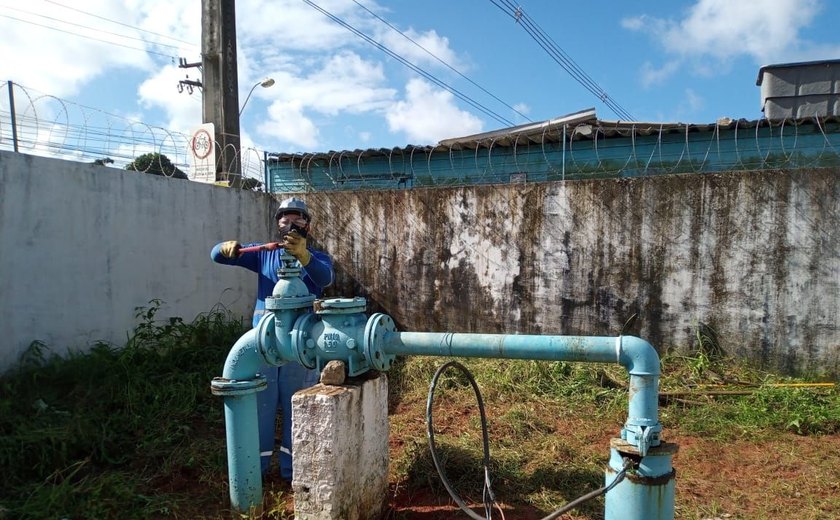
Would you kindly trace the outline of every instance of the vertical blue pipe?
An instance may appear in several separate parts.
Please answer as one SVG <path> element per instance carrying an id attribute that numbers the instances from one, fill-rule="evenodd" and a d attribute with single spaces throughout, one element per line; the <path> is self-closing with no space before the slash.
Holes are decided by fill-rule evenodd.
<path id="1" fill-rule="evenodd" d="M 661 446 L 653 448 L 638 463 L 637 469 L 631 472 L 617 485 L 605 495 L 605 520 L 673 520 L 675 513 L 675 473 L 670 462 L 677 445 L 666 443 Z M 605 473 L 605 485 L 612 483 L 617 472 L 621 469 L 623 462 L 622 457 L 629 454 L 622 449 L 628 449 L 632 452 L 632 448 L 617 449 L 616 445 L 621 443 L 614 440 L 609 463 Z"/>
<path id="2" fill-rule="evenodd" d="M 235 511 L 243 513 L 251 513 L 260 511 L 262 507 L 262 484 L 259 447 L 259 434 L 256 392 L 266 389 L 266 379 L 257 372 L 266 361 L 260 351 L 260 331 L 273 329 L 273 315 L 266 315 L 255 328 L 248 331 L 234 344 L 225 361 L 222 378 L 214 379 L 211 385 L 214 394 L 224 396 L 228 467 L 231 504 Z M 271 340 L 270 332 L 268 337 L 262 339 L 264 343 Z"/>
<path id="3" fill-rule="evenodd" d="M 234 345 L 228 355 L 223 370 L 223 377 L 212 382 L 213 392 L 224 397 L 228 467 L 231 504 L 234 511 L 250 514 L 262 510 L 262 480 L 259 443 L 259 425 L 256 392 L 266 389 L 266 378 L 257 373 L 264 364 L 279 366 L 294 358 L 295 354 L 291 345 L 291 330 L 300 311 L 290 308 L 275 311 L 264 316 L 256 326 L 244 334 Z"/>
<path id="4" fill-rule="evenodd" d="M 224 400 L 228 467 L 231 505 L 234 510 L 243 513 L 257 512 L 262 506 L 262 480 L 259 450 L 259 430 L 258 426 L 256 392 L 245 395 L 226 396 Z"/>

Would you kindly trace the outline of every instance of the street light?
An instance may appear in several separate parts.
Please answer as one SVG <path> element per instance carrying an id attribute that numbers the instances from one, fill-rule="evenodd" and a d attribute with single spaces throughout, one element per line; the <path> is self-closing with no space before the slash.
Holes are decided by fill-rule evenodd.
<path id="1" fill-rule="evenodd" d="M 266 78 L 253 85 L 248 94 L 239 112 L 240 117 L 242 113 L 253 92 L 257 86 L 261 86 L 264 88 L 269 88 L 275 84 L 275 80 L 272 78 Z"/>

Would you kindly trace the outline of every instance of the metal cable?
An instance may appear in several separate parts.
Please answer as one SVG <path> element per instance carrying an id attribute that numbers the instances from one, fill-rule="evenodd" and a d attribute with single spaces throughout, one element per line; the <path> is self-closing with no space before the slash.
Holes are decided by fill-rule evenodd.
<path id="1" fill-rule="evenodd" d="M 322 13 L 330 19 L 382 51 L 415 72 L 436 85 L 446 90 L 471 106 L 504 125 L 510 126 L 514 126 L 513 122 L 492 110 L 451 86 L 420 67 L 412 63 L 402 56 L 383 45 L 332 13 L 310 0 L 303 0 L 306 4 Z"/>
<path id="2" fill-rule="evenodd" d="M 622 468 L 616 475 L 612 482 L 608 485 L 593 491 L 573 500 L 559 509 L 540 520 L 553 520 L 557 518 L 561 515 L 583 504 L 584 503 L 608 492 L 621 482 L 625 477 L 627 472 L 633 465 L 632 460 L 625 457 Z"/>
<path id="3" fill-rule="evenodd" d="M 527 116 L 489 91 L 449 64 L 394 26 L 389 22 L 372 11 L 367 7 L 356 0 L 352 1 L 377 19 L 402 36 L 416 46 L 425 52 L 437 61 L 457 74 L 479 89 L 529 122 L 533 121 Z"/>

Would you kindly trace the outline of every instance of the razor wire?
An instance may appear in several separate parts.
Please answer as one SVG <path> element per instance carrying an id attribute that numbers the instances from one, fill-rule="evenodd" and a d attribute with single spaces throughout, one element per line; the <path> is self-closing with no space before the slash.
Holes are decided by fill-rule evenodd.
<path id="1" fill-rule="evenodd" d="M 533 136 L 510 136 L 511 146 L 500 146 L 496 138 L 477 143 L 472 149 L 461 147 L 410 147 L 404 149 L 333 152 L 325 162 L 324 154 L 303 154 L 289 159 L 298 175 L 292 183 L 276 182 L 271 191 L 319 192 L 408 189 L 463 186 L 486 184 L 500 188 L 511 181 L 511 175 L 525 173 L 529 182 L 534 169 L 545 174 L 535 180 L 603 179 L 684 173 L 720 173 L 733 170 L 756 171 L 795 167 L 805 168 L 839 164 L 837 122 L 830 122 L 833 131 L 829 133 L 822 122 L 804 120 L 792 123 L 784 122 L 778 125 L 742 122 L 708 125 L 705 131 L 699 131 L 692 125 L 659 125 L 644 127 L 636 122 L 625 129 L 626 136 L 607 136 L 608 131 L 603 128 L 592 129 L 590 123 L 556 129 L 545 128 L 538 143 L 533 143 Z M 655 209 L 631 207 L 622 211 L 637 221 L 647 221 L 642 214 L 659 212 Z M 376 162 L 379 154 L 379 162 L 388 165 L 385 171 L 366 170 L 364 165 Z M 651 136 L 654 142 L 644 152 L 639 140 Z M 800 135 L 804 126 L 812 129 L 804 134 L 818 137 L 807 143 Z M 557 154 L 559 148 L 563 149 L 562 164 L 549 158 L 549 153 Z M 610 150 L 613 169 L 603 154 L 605 150 Z M 603 145 L 611 141 L 619 143 L 608 148 Z M 770 129 L 768 135 L 761 135 L 762 128 Z M 472 170 L 467 163 L 467 154 L 471 156 Z M 495 154 L 495 150 L 507 150 L 507 154 Z M 611 208 L 601 206 L 601 211 L 609 213 Z M 764 153 L 762 140 L 769 140 Z M 443 160 L 433 160 L 437 153 Z"/>
<path id="2" fill-rule="evenodd" d="M 522 173 L 528 182 L 679 174 L 831 167 L 840 165 L 840 118 L 831 117 L 775 122 L 761 120 L 749 122 L 740 120 L 727 124 L 700 125 L 628 124 L 620 128 L 598 122 L 544 129 L 539 133 L 498 136 L 469 143 L 429 146 L 408 146 L 400 151 L 400 161 L 395 161 L 395 149 L 361 150 L 324 153 L 287 154 L 269 154 L 268 168 L 273 192 L 354 190 L 457 186 L 477 184 L 503 184 L 522 181 Z"/>
<path id="3" fill-rule="evenodd" d="M 178 169 L 189 179 L 197 180 L 190 150 L 192 136 L 184 132 L 169 129 L 59 98 L 16 83 L 0 82 L 0 150 L 16 150 L 28 154 L 89 163 L 123 169 L 145 154 L 157 154 L 160 164 L 148 163 L 147 171 L 161 171 L 164 176 L 173 176 Z M 227 172 L 238 168 L 248 187 L 262 186 L 265 176 L 263 151 L 251 146 L 241 147 L 220 144 L 214 140 L 216 162 L 214 171 Z M 11 86 L 15 106 L 11 107 L 8 91 Z"/>

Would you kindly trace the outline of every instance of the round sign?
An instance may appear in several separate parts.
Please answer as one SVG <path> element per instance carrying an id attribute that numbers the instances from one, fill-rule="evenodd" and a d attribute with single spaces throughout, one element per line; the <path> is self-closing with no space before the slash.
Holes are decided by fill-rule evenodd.
<path id="1" fill-rule="evenodd" d="M 194 155 L 199 159 L 204 159 L 208 157 L 212 150 L 213 142 L 209 132 L 204 129 L 199 129 L 193 136 L 191 146 Z"/>

